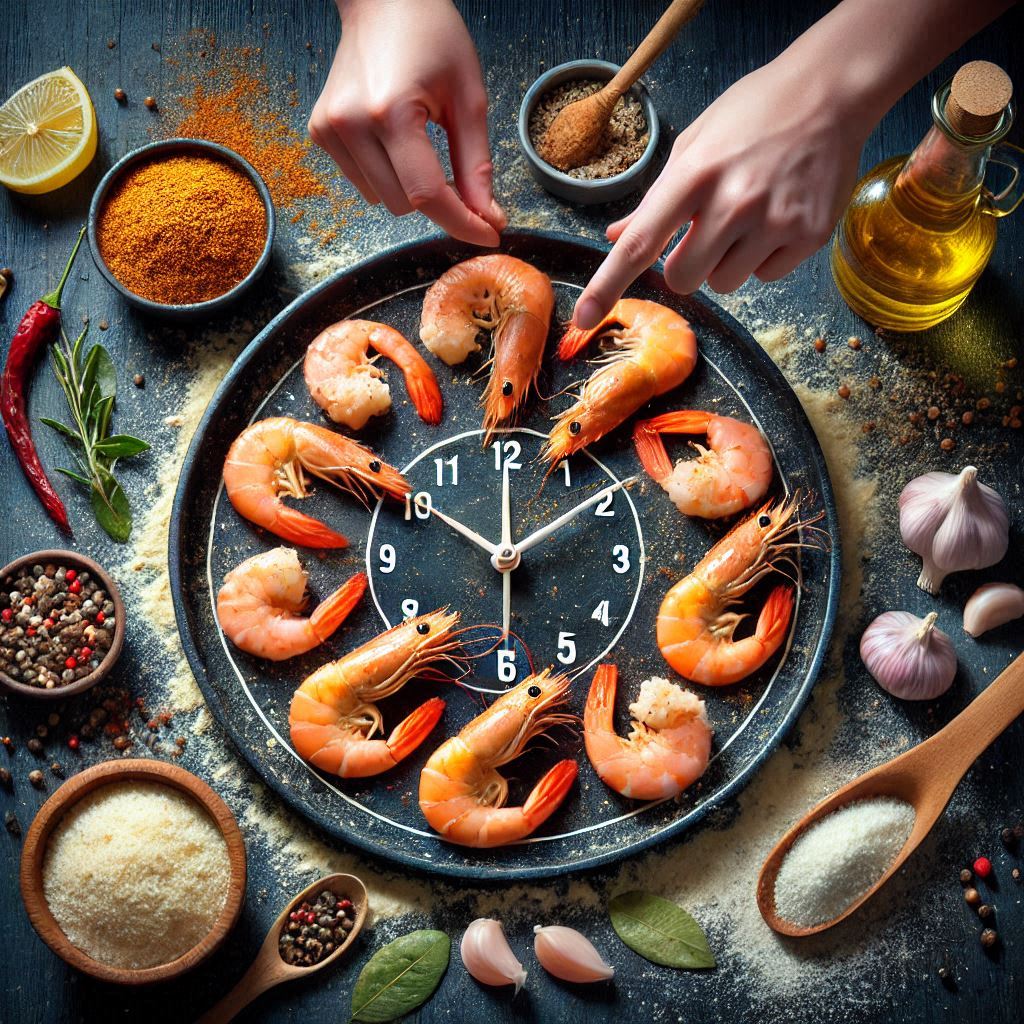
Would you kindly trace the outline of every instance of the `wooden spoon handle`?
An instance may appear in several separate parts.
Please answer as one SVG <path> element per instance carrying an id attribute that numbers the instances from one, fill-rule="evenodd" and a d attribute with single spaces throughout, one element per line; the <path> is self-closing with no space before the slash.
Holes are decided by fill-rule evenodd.
<path id="1" fill-rule="evenodd" d="M 681 28 L 696 16 L 705 0 L 674 0 L 665 12 L 622 67 L 601 92 L 614 96 L 614 101 L 625 93 L 652 64 L 668 46 Z"/>
<path id="2" fill-rule="evenodd" d="M 941 730 L 917 748 L 925 758 L 933 756 L 929 748 L 943 748 L 945 762 L 958 781 L 976 759 L 1024 710 L 1024 653 L 1015 659 L 975 700 Z"/>
<path id="3" fill-rule="evenodd" d="M 277 972 L 266 970 L 262 961 L 262 957 L 258 957 L 234 987 L 218 1002 L 199 1019 L 195 1024 L 227 1024 L 243 1009 L 263 992 L 284 980 Z"/>

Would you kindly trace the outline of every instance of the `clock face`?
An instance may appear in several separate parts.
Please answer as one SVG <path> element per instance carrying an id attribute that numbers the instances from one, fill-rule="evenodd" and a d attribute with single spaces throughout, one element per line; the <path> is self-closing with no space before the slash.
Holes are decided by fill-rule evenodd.
<path id="1" fill-rule="evenodd" d="M 441 607 L 472 608 L 499 629 L 495 647 L 476 657 L 463 685 L 484 692 L 502 692 L 524 679 L 535 667 L 556 666 L 567 672 L 589 668 L 613 648 L 635 611 L 645 568 L 644 538 L 637 509 L 619 477 L 593 455 L 583 451 L 557 464 L 549 475 L 538 456 L 545 435 L 531 428 L 500 430 L 487 439 L 482 429 L 465 431 L 428 446 L 401 468 L 412 489 L 404 504 L 382 499 L 373 512 L 366 544 L 366 561 L 373 600 L 386 628 L 405 618 Z M 519 545 L 576 507 L 599 495 L 599 499 L 521 555 L 519 564 L 504 575 L 493 563 L 493 556 L 438 517 L 440 512 L 494 543 L 501 541 L 503 496 L 506 474 L 509 496 L 511 541 Z M 504 623 L 506 591 L 510 621 Z"/>
<path id="2" fill-rule="evenodd" d="M 715 733 L 711 761 L 703 777 L 676 800 L 646 803 L 620 796 L 602 783 L 587 760 L 579 727 L 559 726 L 501 771 L 509 782 L 509 805 L 520 804 L 543 773 L 564 757 L 579 763 L 579 780 L 557 812 L 523 843 L 490 851 L 448 845 L 426 824 L 417 802 L 420 772 L 432 752 L 532 670 L 551 668 L 569 674 L 568 711 L 581 718 L 597 663 L 613 663 L 620 672 L 614 725 L 621 736 L 629 732 L 629 707 L 643 680 L 657 674 L 688 685 L 670 669 L 656 645 L 656 622 L 662 598 L 732 524 L 688 519 L 642 471 L 632 443 L 630 422 L 551 469 L 538 457 L 553 417 L 568 408 L 600 349 L 565 364 L 555 357 L 556 341 L 600 255 L 575 242 L 513 251 L 551 276 L 557 302 L 538 382 L 515 424 L 484 436 L 481 404 L 489 342 L 460 365 L 449 367 L 427 353 L 418 340 L 423 294 L 436 276 L 470 254 L 432 241 L 413 248 L 393 266 L 352 273 L 304 299 L 267 328 L 240 359 L 198 434 L 183 475 L 172 530 L 174 595 L 186 651 L 209 706 L 269 787 L 339 840 L 432 872 L 512 878 L 551 874 L 612 860 L 683 828 L 745 780 L 791 719 L 819 661 L 835 585 L 835 564 L 822 552 L 797 553 L 803 582 L 791 636 L 782 654 L 737 687 L 692 687 L 704 701 Z M 411 490 L 405 501 L 388 497 L 368 505 L 319 480 L 303 501 L 285 500 L 348 537 L 349 547 L 326 551 L 298 548 L 313 601 L 320 601 L 356 572 L 367 572 L 370 589 L 336 634 L 309 653 L 276 664 L 248 655 L 227 641 L 216 622 L 216 595 L 225 575 L 246 558 L 285 543 L 237 515 L 220 482 L 226 448 L 249 423 L 282 415 L 348 432 L 328 422 L 310 396 L 301 369 L 307 346 L 324 327 L 344 317 L 376 320 L 398 329 L 428 359 L 444 398 L 443 418 L 437 426 L 419 420 L 397 368 L 383 359 L 394 405 L 354 436 L 406 476 Z M 424 743 L 395 768 L 373 779 L 340 779 L 305 762 L 291 744 L 287 713 L 295 690 L 311 672 L 373 640 L 403 618 L 444 607 L 459 611 L 467 662 L 415 679 L 379 703 L 385 734 L 431 697 L 444 699 L 444 714 Z M 647 405 L 644 416 L 688 406 L 758 422 L 775 449 L 774 498 L 800 486 L 821 495 L 829 485 L 806 450 L 814 443 L 794 397 L 765 368 L 765 356 L 699 300 L 683 302 L 647 286 L 634 292 L 679 308 L 694 322 L 702 358 L 682 388 Z M 503 543 L 503 489 L 508 481 L 508 537 L 522 553 L 514 568 L 502 573 L 492 555 Z M 775 580 L 765 580 L 745 598 L 755 615 Z M 689 457 L 685 438 L 668 441 L 672 457 Z"/>

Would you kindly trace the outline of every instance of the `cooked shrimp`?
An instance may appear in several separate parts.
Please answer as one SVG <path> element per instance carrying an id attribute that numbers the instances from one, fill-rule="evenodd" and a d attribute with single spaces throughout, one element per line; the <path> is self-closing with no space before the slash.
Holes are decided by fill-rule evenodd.
<path id="1" fill-rule="evenodd" d="M 419 335 L 426 348 L 449 365 L 461 364 L 469 354 L 480 350 L 478 336 L 481 331 L 492 332 L 491 375 L 481 400 L 485 411 L 483 425 L 488 432 L 511 418 L 525 400 L 538 375 L 554 306 L 554 295 L 549 278 L 528 263 L 502 253 L 473 257 L 448 269 L 426 292 Z"/>
<path id="2" fill-rule="evenodd" d="M 564 674 L 553 676 L 548 668 L 498 697 L 492 705 L 432 753 L 420 776 L 419 805 L 429 824 L 451 843 L 478 848 L 495 847 L 522 840 L 536 830 L 562 803 L 577 776 L 577 763 L 570 759 L 559 762 L 540 779 L 522 806 L 505 807 L 509 785 L 496 769 L 518 757 L 531 739 L 556 725 L 576 721 L 575 717 L 552 709 L 563 704 L 570 682 Z"/>
<path id="3" fill-rule="evenodd" d="M 690 574 L 670 588 L 659 609 L 656 632 L 658 647 L 672 668 L 690 680 L 713 687 L 735 683 L 763 666 L 777 651 L 785 638 L 793 607 L 793 588 L 783 585 L 773 589 L 761 610 L 753 635 L 737 640 L 732 637 L 738 624 L 746 616 L 727 610 L 780 562 L 788 560 L 787 552 L 805 545 L 786 539 L 821 518 L 823 512 L 803 521 L 792 521 L 800 506 L 799 491 L 778 505 L 769 503 L 737 525 L 707 553 Z"/>
<path id="4" fill-rule="evenodd" d="M 705 703 L 689 691 L 661 677 L 654 677 L 641 683 L 638 699 L 628 707 L 632 718 L 629 736 L 625 738 L 615 733 L 613 722 L 617 677 L 615 665 L 603 664 L 596 671 L 585 708 L 584 733 L 587 754 L 596 772 L 605 784 L 622 795 L 640 800 L 654 800 L 676 796 L 701 776 L 708 765 L 713 732 L 706 718 Z"/>
<path id="5" fill-rule="evenodd" d="M 687 320 L 675 311 L 655 302 L 635 299 L 619 300 L 602 322 L 589 331 L 570 326 L 557 349 L 562 360 L 571 359 L 596 337 L 612 338 L 615 349 L 601 360 L 604 364 L 587 381 L 576 404 L 559 416 L 542 453 L 552 465 L 569 455 L 594 442 L 619 425 L 653 397 L 666 393 L 683 382 L 693 370 L 697 356 L 696 337 Z"/>
<path id="6" fill-rule="evenodd" d="M 391 407 L 391 394 L 382 370 L 367 358 L 368 347 L 394 362 L 403 373 L 407 390 L 420 418 L 426 423 L 437 424 L 441 421 L 443 399 L 432 369 L 407 339 L 392 327 L 369 320 L 343 320 L 328 327 L 315 338 L 307 350 L 303 370 L 306 383 L 313 398 L 333 421 L 355 430 L 361 429 L 371 417 L 385 414 Z"/>
<path id="7" fill-rule="evenodd" d="M 278 661 L 302 654 L 327 640 L 340 626 L 359 602 L 367 586 L 366 573 L 357 573 L 316 607 L 308 617 L 304 613 L 309 601 L 306 587 L 308 575 L 301 565 L 294 549 L 279 547 L 249 558 L 227 573 L 217 596 L 217 617 L 222 630 L 236 646 L 248 653 L 271 660 Z"/>
<path id="8" fill-rule="evenodd" d="M 680 410 L 635 423 L 633 439 L 638 455 L 646 471 L 663 489 L 683 514 L 711 519 L 730 515 L 749 507 L 764 496 L 771 481 L 773 470 L 772 453 L 764 437 L 754 425 L 735 419 L 697 410 Z M 673 467 L 660 434 L 706 434 L 708 447 L 692 442 L 699 455 L 696 459 L 679 461 Z"/>
<path id="9" fill-rule="evenodd" d="M 289 711 L 289 724 L 292 743 L 300 756 L 322 770 L 347 778 L 374 776 L 393 767 L 415 750 L 426 738 L 443 713 L 445 702 L 437 697 L 428 700 L 397 725 L 387 738 L 374 738 L 375 734 L 383 731 L 382 715 L 375 703 L 392 695 L 431 664 L 448 659 L 462 645 L 451 633 L 460 616 L 442 609 L 402 622 L 338 660 L 326 664 L 305 679 L 294 694 Z"/>
<path id="10" fill-rule="evenodd" d="M 409 491 L 408 482 L 397 470 L 383 462 L 369 449 L 327 428 L 285 417 L 260 420 L 246 428 L 232 444 L 225 461 L 223 475 L 227 495 L 239 514 L 288 541 L 310 547 L 335 548 L 348 546 L 347 539 L 316 519 L 284 504 L 281 495 L 304 499 L 309 493 L 305 472 L 362 496 L 385 493 L 402 500 Z"/>

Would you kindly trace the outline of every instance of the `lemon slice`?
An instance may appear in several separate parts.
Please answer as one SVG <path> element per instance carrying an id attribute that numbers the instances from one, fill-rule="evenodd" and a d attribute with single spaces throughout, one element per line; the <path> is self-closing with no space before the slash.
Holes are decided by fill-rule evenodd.
<path id="1" fill-rule="evenodd" d="M 98 135 L 95 111 L 86 88 L 68 66 L 43 75 L 22 87 L 0 108 L 0 183 L 15 191 L 33 194 L 50 192 L 68 183 L 86 168 L 95 155 Z"/>

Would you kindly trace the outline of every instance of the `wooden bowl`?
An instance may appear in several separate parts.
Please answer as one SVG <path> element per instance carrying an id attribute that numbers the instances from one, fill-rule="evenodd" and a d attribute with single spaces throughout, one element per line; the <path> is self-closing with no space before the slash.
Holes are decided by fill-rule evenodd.
<path id="1" fill-rule="evenodd" d="M 87 571 L 99 580 L 115 607 L 115 629 L 111 646 L 105 657 L 92 673 L 72 683 L 48 689 L 17 682 L 0 669 L 0 687 L 17 694 L 44 700 L 59 700 L 78 694 L 94 686 L 107 676 L 119 657 L 123 646 L 126 629 L 126 618 L 125 607 L 118 588 L 114 581 L 105 570 L 89 557 L 70 550 L 50 549 L 30 553 L 16 559 L 0 570 L 0 579 L 17 572 L 26 566 L 50 563 Z"/>
<path id="2" fill-rule="evenodd" d="M 54 952 L 73 967 L 103 981 L 127 985 L 141 985 L 173 979 L 194 968 L 220 947 L 240 915 L 246 888 L 246 853 L 242 834 L 233 815 L 225 803 L 206 783 L 177 765 L 155 760 L 130 759 L 103 762 L 85 770 L 62 784 L 41 807 L 26 834 L 20 866 L 20 889 L 29 919 L 39 935 Z M 44 857 L 50 836 L 67 811 L 85 796 L 105 785 L 136 781 L 165 784 L 185 793 L 203 806 L 217 825 L 227 844 L 231 875 L 226 903 L 208 934 L 194 947 L 169 963 L 141 969 L 119 968 L 97 961 L 73 944 L 64 933 L 51 912 L 44 896 L 42 872 Z"/>

